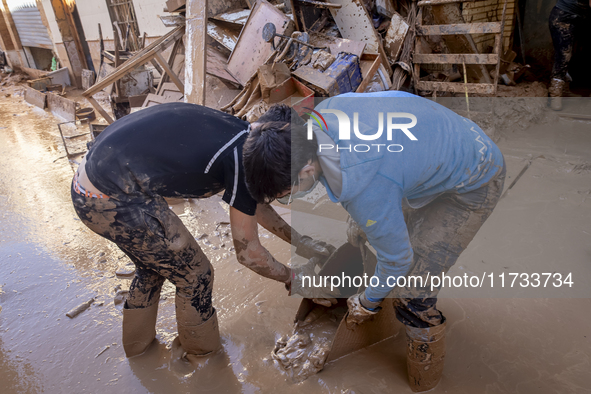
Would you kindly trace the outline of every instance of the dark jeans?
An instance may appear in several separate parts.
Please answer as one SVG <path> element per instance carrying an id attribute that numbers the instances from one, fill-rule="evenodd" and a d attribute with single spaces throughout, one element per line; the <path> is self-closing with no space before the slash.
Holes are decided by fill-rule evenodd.
<path id="1" fill-rule="evenodd" d="M 583 16 L 564 11 L 554 6 L 551 12 L 549 19 L 549 26 L 554 48 L 554 63 L 552 71 L 552 78 L 565 80 L 567 71 L 568 64 L 572 56 L 576 25 L 584 20 Z"/>
<path id="2" fill-rule="evenodd" d="M 499 174 L 483 187 L 467 193 L 444 193 L 424 207 L 405 210 L 405 218 L 414 254 L 414 261 L 407 276 L 421 276 L 425 280 L 428 273 L 432 276 L 447 273 L 470 243 L 480 228 L 491 214 L 502 194 L 506 171 L 504 166 Z M 439 325 L 442 321 L 442 314 L 437 308 L 437 295 L 440 289 L 435 289 L 432 293 L 429 288 L 408 287 L 394 290 L 392 296 L 397 318 L 406 325 L 421 328 Z"/>
<path id="3" fill-rule="evenodd" d="M 75 210 L 83 223 L 96 233 L 113 242 L 132 260 L 136 267 L 135 276 L 131 284 L 127 301 L 127 308 L 141 308 L 150 306 L 157 302 L 163 284 L 166 278 L 176 286 L 176 297 L 182 297 L 190 303 L 205 321 L 213 314 L 212 301 L 212 294 L 214 271 L 212 266 L 192 235 L 177 216 L 170 210 L 166 201 L 161 197 L 137 198 L 130 202 L 124 202 L 115 198 L 105 199 L 91 198 L 80 195 L 72 188 L 71 194 Z"/>

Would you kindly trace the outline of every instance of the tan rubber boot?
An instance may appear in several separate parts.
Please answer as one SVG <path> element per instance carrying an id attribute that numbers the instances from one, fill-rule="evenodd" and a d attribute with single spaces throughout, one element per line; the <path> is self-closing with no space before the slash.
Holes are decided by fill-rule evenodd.
<path id="1" fill-rule="evenodd" d="M 445 351 L 445 330 L 446 324 L 444 317 L 441 325 L 425 328 L 417 328 L 406 326 L 407 342 L 407 370 L 410 386 L 413 392 L 423 392 L 432 389 L 437 386 L 442 376 L 444 363 Z"/>
<path id="2" fill-rule="evenodd" d="M 557 78 L 553 78 L 550 83 L 548 91 L 550 99 L 550 108 L 556 111 L 562 110 L 562 98 L 563 90 L 565 85 L 565 81 Z"/>
<path id="3" fill-rule="evenodd" d="M 178 295 L 176 301 L 176 312 L 178 332 L 180 343 L 183 349 L 188 355 L 197 356 L 205 356 L 218 350 L 221 346 L 217 316 L 217 311 L 214 309 L 211 317 L 207 321 L 202 321 L 200 316 L 195 308 L 188 302 L 183 301 Z"/>
<path id="4" fill-rule="evenodd" d="M 156 332 L 155 328 L 156 324 L 158 307 L 158 301 L 151 306 L 144 308 L 129 309 L 123 308 L 123 319 L 122 340 L 125 353 L 127 357 L 132 357 L 140 354 L 144 352 L 155 338 Z"/>

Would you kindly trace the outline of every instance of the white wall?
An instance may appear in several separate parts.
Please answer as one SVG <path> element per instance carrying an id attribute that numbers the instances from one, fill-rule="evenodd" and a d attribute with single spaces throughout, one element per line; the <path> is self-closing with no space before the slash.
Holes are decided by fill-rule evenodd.
<path id="1" fill-rule="evenodd" d="M 163 11 L 166 1 L 164 0 L 134 0 L 134 6 L 137 18 L 138 18 L 138 25 L 140 34 L 146 32 L 149 37 L 162 36 L 173 29 L 171 28 L 165 27 L 158 15 L 168 15 Z"/>
<path id="2" fill-rule="evenodd" d="M 54 43 L 54 44 L 63 42 L 56 19 L 51 3 L 51 0 L 41 0 L 42 5 L 48 24 L 49 29 L 50 37 Z"/>
<path id="3" fill-rule="evenodd" d="M 113 29 L 105 0 L 76 0 L 76 4 L 83 28 L 85 36 L 88 41 L 99 41 L 98 24 L 101 23 L 102 35 L 105 40 L 113 40 Z M 145 31 L 149 37 L 157 37 L 165 34 L 172 29 L 165 27 L 157 15 L 164 15 L 163 9 L 165 4 L 165 0 L 134 0 L 134 6 L 138 22 L 139 30 L 142 35 Z M 56 43 L 63 43 L 50 0 L 41 0 L 49 26 L 52 40 Z"/>
<path id="4" fill-rule="evenodd" d="M 113 39 L 113 28 L 105 0 L 77 0 L 76 3 L 77 8 L 83 28 L 86 40 L 91 41 L 99 40 L 98 25 L 100 22 L 103 38 L 104 39 Z"/>

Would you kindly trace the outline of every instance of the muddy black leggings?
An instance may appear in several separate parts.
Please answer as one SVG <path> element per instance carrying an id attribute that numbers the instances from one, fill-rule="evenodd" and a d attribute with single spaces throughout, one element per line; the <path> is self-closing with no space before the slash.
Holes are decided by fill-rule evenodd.
<path id="1" fill-rule="evenodd" d="M 490 215 L 501 197 L 507 168 L 503 167 L 497 176 L 484 186 L 467 193 L 444 193 L 424 207 L 416 209 L 405 209 L 405 218 L 414 255 L 414 261 L 407 276 L 421 276 L 426 284 L 426 275 L 440 275 L 448 272 Z M 405 287 L 394 290 L 391 295 L 398 320 L 406 325 L 422 328 L 439 325 L 442 320 L 442 314 L 437 308 L 437 296 L 439 289 Z"/>
<path id="2" fill-rule="evenodd" d="M 71 194 L 75 210 L 83 223 L 96 233 L 113 242 L 132 260 L 136 267 L 135 276 L 131 284 L 127 301 L 127 308 L 144 308 L 157 302 L 163 284 L 166 278 L 176 286 L 176 296 L 187 299 L 205 321 L 213 314 L 212 301 L 212 293 L 214 273 L 213 268 L 194 238 L 181 221 L 170 209 L 166 201 L 161 197 L 136 198 L 130 202 L 123 202 L 114 198 L 102 199 L 86 197 L 79 194 L 72 188 Z"/>
<path id="3" fill-rule="evenodd" d="M 549 26 L 554 48 L 554 62 L 552 72 L 552 78 L 565 80 L 567 71 L 568 64 L 572 56 L 575 34 L 576 25 L 582 22 L 584 17 L 554 7 L 550 13 L 549 22 Z"/>

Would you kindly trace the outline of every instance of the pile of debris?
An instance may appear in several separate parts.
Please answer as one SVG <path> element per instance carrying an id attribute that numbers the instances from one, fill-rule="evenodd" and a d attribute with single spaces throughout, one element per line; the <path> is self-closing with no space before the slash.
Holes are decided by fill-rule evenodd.
<path id="1" fill-rule="evenodd" d="M 411 0 L 398 2 L 404 16 L 396 12 L 391 0 L 366 1 L 362 3 L 351 0 L 314 1 L 310 0 L 293 0 L 272 4 L 265 0 L 257 0 L 248 8 L 231 9 L 208 18 L 207 27 L 206 71 L 224 82 L 228 87 L 242 90 L 222 109 L 252 122 L 265 112 L 269 105 L 282 102 L 304 109 L 314 96 L 323 97 L 350 92 L 377 91 L 391 89 L 393 69 L 410 70 L 408 66 L 397 63 L 405 45 L 412 45 L 412 40 L 404 40 L 410 30 L 406 20 L 417 16 L 409 13 L 413 9 Z M 123 51 L 115 34 L 115 51 L 103 51 L 104 61 L 97 82 L 85 91 L 84 95 L 110 124 L 113 120 L 91 96 L 104 89 L 109 91 L 113 102 L 126 103 L 128 108 L 136 106 L 146 107 L 166 102 L 182 100 L 184 96 L 185 0 L 168 0 L 166 4 L 167 15 L 161 17 L 164 24 L 175 28 L 164 36 L 135 52 Z M 138 78 L 139 73 L 149 72 L 145 67 L 150 62 L 161 75 L 157 85 L 153 86 L 155 78 Z M 128 92 L 126 79 L 148 81 L 132 94 Z M 126 110 L 118 111 L 114 109 L 113 114 L 118 118 L 126 114 Z M 398 89 L 404 80 L 399 77 L 399 84 L 393 88 Z M 169 52 L 167 60 L 163 56 L 164 51 Z"/>
<path id="2" fill-rule="evenodd" d="M 203 50 L 206 60 L 205 72 L 218 78 L 231 89 L 241 89 L 235 98 L 220 108 L 252 123 L 272 104 L 284 102 L 300 111 L 311 104 L 312 97 L 326 97 L 349 92 L 369 92 L 406 89 L 425 96 L 439 92 L 474 94 L 495 94 L 499 78 L 510 83 L 517 78 L 519 71 L 509 58 L 501 65 L 501 46 L 506 0 L 501 21 L 485 23 L 464 23 L 460 10 L 461 0 L 361 0 L 283 0 L 273 4 L 266 0 L 247 1 L 249 8 L 234 8 L 241 0 L 222 3 L 226 11 L 209 15 L 203 34 L 207 34 L 207 42 Z M 165 10 L 167 14 L 159 17 L 165 25 L 174 29 L 147 47 L 144 39 L 136 38 L 137 51 L 129 51 L 115 34 L 115 51 L 103 51 L 105 59 L 97 82 L 83 94 L 110 124 L 113 120 L 91 96 L 104 89 L 112 96 L 114 118 L 125 116 L 133 106 L 145 107 L 183 99 L 185 94 L 185 0 L 167 0 Z M 492 54 L 479 54 L 471 34 L 493 34 L 496 38 Z M 151 76 L 154 68 L 160 75 L 158 82 Z"/>

